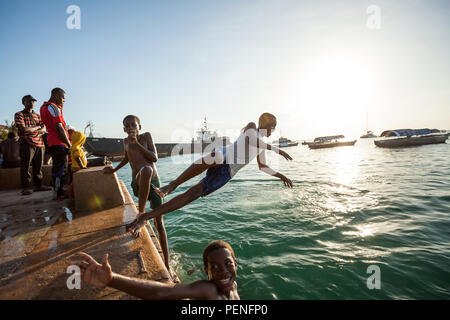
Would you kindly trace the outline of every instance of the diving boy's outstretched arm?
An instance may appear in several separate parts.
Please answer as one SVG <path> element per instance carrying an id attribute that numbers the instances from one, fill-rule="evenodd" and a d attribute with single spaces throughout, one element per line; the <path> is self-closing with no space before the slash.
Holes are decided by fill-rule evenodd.
<path id="1" fill-rule="evenodd" d="M 142 299 L 152 299 L 161 300 L 190 298 L 195 299 L 215 299 L 216 294 L 216 290 L 213 284 L 208 281 L 199 281 L 189 284 L 167 284 L 154 281 L 135 278 L 129 278 L 113 272 L 108 260 L 108 254 L 105 254 L 101 264 L 89 255 L 80 251 L 77 256 L 81 259 L 77 261 L 71 261 L 71 263 L 80 267 L 81 277 L 84 282 L 90 285 L 98 287 L 111 287 Z"/>
<path id="2" fill-rule="evenodd" d="M 260 149 L 269 150 L 279 154 L 285 158 L 287 160 L 292 160 L 292 158 L 289 154 L 275 146 L 272 145 L 264 142 L 263 140 L 258 137 L 256 133 L 256 129 L 252 127 L 251 127 L 246 131 L 249 137 L 249 144 Z"/>
<path id="3" fill-rule="evenodd" d="M 267 144 L 262 140 L 258 138 L 259 149 L 260 148 L 264 148 L 260 145 L 262 144 L 265 145 L 265 149 L 270 150 L 281 155 L 282 156 L 287 160 L 293 160 L 291 156 L 286 152 L 273 145 Z"/>
<path id="4" fill-rule="evenodd" d="M 274 176 L 282 180 L 285 186 L 292 188 L 293 184 L 291 180 L 282 174 L 274 170 L 267 165 L 265 159 L 265 152 L 261 152 L 257 157 L 258 166 L 260 170 L 272 176 Z"/>

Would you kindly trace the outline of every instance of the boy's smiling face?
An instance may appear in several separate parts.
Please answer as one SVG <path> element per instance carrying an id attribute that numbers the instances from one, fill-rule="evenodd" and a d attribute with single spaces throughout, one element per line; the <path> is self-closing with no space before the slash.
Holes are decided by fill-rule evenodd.
<path id="1" fill-rule="evenodd" d="M 138 122 L 137 119 L 133 117 L 134 118 L 129 118 L 125 120 L 124 125 L 124 132 L 128 134 L 130 136 L 137 136 L 139 133 L 140 128 L 141 130 L 141 126 Z"/>
<path id="2" fill-rule="evenodd" d="M 225 248 L 219 248 L 209 253 L 207 260 L 208 261 L 206 273 L 207 273 L 209 279 L 215 283 L 222 293 L 229 293 L 233 289 L 233 285 L 236 278 L 237 270 L 237 262 L 230 251 Z"/>

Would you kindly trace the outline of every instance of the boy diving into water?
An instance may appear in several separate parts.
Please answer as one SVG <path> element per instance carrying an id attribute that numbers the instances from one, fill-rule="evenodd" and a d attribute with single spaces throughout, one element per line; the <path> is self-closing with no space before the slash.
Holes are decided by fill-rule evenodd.
<path id="1" fill-rule="evenodd" d="M 173 299 L 224 300 L 240 300 L 237 290 L 237 285 L 235 281 L 237 273 L 237 263 L 233 249 L 227 242 L 218 240 L 210 243 L 204 250 L 203 255 L 204 270 L 208 277 L 208 280 L 201 280 L 188 284 L 167 284 L 155 281 L 126 277 L 112 272 L 111 266 L 108 261 L 108 254 L 104 255 L 103 260 L 101 264 L 84 252 L 77 253 L 81 260 L 70 262 L 80 267 L 82 280 L 88 284 L 98 287 L 111 287 L 142 299 L 153 299 L 164 300 Z"/>
<path id="2" fill-rule="evenodd" d="M 124 146 L 125 156 L 115 169 L 109 166 L 104 168 L 104 173 L 114 173 L 129 162 L 132 170 L 132 181 L 131 185 L 135 196 L 139 197 L 138 209 L 140 214 L 144 213 L 147 200 L 149 200 L 153 210 L 163 204 L 163 198 L 155 192 L 155 187 L 160 187 L 160 181 L 155 163 L 158 159 L 157 151 L 151 135 L 148 131 L 140 135 L 141 125 L 138 117 L 134 115 L 128 115 L 123 119 L 124 131 L 129 136 L 124 139 Z M 161 247 L 163 252 L 165 264 L 170 273 L 168 246 L 166 232 L 162 217 L 155 217 L 154 223 L 157 230 Z"/>
<path id="3" fill-rule="evenodd" d="M 174 211 L 186 205 L 202 196 L 206 196 L 225 185 L 236 173 L 255 158 L 257 158 L 258 165 L 260 170 L 268 174 L 276 177 L 282 180 L 285 185 L 291 188 L 293 187 L 292 181 L 282 174 L 271 169 L 265 162 L 265 150 L 271 150 L 281 155 L 288 160 L 293 160 L 287 153 L 275 147 L 265 143 L 262 139 L 265 136 L 269 137 L 276 126 L 277 121 L 275 116 L 269 113 L 265 113 L 260 116 L 258 123 L 258 127 L 252 122 L 242 129 L 241 133 L 237 140 L 233 143 L 224 148 L 217 148 L 210 154 L 202 158 L 195 162 L 188 168 L 176 179 L 160 189 L 155 189 L 156 193 L 163 197 L 168 195 L 183 183 L 207 170 L 206 176 L 197 184 L 182 194 L 177 196 L 159 207 L 149 212 L 139 215 L 129 226 L 130 231 L 136 236 L 140 236 L 140 230 L 147 219 L 160 217 L 164 214 Z"/>

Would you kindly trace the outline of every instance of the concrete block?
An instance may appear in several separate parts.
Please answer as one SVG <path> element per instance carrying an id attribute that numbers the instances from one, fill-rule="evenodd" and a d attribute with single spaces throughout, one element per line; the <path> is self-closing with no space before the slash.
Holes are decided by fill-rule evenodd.
<path id="1" fill-rule="evenodd" d="M 74 193 L 75 201 L 75 208 L 77 211 L 90 210 L 103 210 L 115 207 L 125 203 L 123 194 L 116 174 L 104 174 L 103 171 L 104 166 L 99 167 L 93 167 L 78 171 L 73 174 Z"/>
<path id="2" fill-rule="evenodd" d="M 18 189 L 21 188 L 20 172 L 20 168 L 11 168 L 3 169 L 4 168 L 0 169 L 0 190 Z"/>
<path id="3" fill-rule="evenodd" d="M 5 169 L 1 168 L 0 171 L 0 190 L 20 189 L 21 187 L 20 168 L 9 168 Z M 52 186 L 52 176 L 51 172 L 52 166 L 50 165 L 45 165 L 42 167 L 43 179 L 42 184 L 48 186 Z M 30 171 L 32 174 L 32 170 L 30 167 Z M 32 184 L 33 187 L 33 181 Z"/>

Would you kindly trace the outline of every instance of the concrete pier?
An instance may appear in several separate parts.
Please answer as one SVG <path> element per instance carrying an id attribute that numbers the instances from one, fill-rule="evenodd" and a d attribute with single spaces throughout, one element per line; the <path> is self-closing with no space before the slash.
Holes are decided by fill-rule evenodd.
<path id="1" fill-rule="evenodd" d="M 72 274 L 67 273 L 71 256 L 80 251 L 84 251 L 100 261 L 105 253 L 109 253 L 109 260 L 113 271 L 128 276 L 149 279 L 164 282 L 173 282 L 157 248 L 158 244 L 152 228 L 149 224 L 143 230 L 143 236 L 137 239 L 127 232 L 125 225 L 133 220 L 137 213 L 136 207 L 124 184 L 115 178 L 105 185 L 99 173 L 104 167 L 98 167 L 85 171 L 86 181 L 90 181 L 89 186 L 82 182 L 74 188 L 90 189 L 105 188 L 104 192 L 119 193 L 123 203 L 112 207 L 107 204 L 103 209 L 71 211 L 70 200 L 54 200 L 52 191 L 34 193 L 29 196 L 20 196 L 20 189 L 2 190 L 0 196 L 0 299 L 136 299 L 128 295 L 110 288 L 94 288 L 82 283 L 80 289 L 69 289 L 67 283 Z M 96 178 L 90 179 L 89 174 Z"/>

